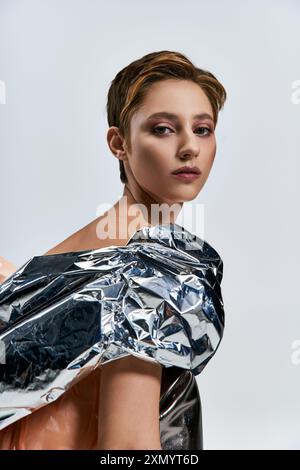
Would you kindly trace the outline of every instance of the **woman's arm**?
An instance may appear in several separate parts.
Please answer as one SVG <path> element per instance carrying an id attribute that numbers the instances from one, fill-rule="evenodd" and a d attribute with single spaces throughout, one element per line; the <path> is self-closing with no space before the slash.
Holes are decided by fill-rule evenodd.
<path id="1" fill-rule="evenodd" d="M 17 270 L 17 267 L 12 263 L 8 261 L 4 258 L 1 255 L 0 258 L 0 283 L 4 282 L 7 277 L 8 277 Z"/>
<path id="2" fill-rule="evenodd" d="M 162 368 L 160 364 L 141 359 L 131 355 L 110 362 L 102 366 L 99 412 L 99 432 L 98 449 L 105 450 L 117 449 L 121 450 L 130 449 L 161 449 L 159 411 Z"/>

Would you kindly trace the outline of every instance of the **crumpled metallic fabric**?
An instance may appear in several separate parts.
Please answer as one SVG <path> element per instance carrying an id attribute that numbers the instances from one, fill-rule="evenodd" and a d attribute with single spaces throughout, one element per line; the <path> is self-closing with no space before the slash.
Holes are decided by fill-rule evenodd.
<path id="1" fill-rule="evenodd" d="M 160 401 L 160 422 L 161 444 L 163 449 L 203 449 L 201 406 L 200 398 L 195 376 L 200 373 L 215 353 L 223 336 L 224 322 L 224 308 L 220 286 L 223 274 L 223 262 L 214 248 L 206 242 L 177 224 L 171 223 L 147 227 L 136 231 L 125 246 L 112 246 L 104 248 L 33 257 L 0 285 L 0 341 L 5 350 L 5 364 L 0 365 L 0 430 L 54 402 L 90 373 L 107 362 L 130 355 L 161 364 L 163 368 L 163 386 Z"/>

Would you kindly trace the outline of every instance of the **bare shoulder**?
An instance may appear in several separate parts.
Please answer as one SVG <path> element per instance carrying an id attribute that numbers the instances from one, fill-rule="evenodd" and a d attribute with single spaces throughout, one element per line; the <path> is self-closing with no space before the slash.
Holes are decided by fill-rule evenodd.
<path id="1" fill-rule="evenodd" d="M 83 229 L 80 229 L 80 230 L 71 235 L 64 240 L 58 244 L 56 245 L 45 253 L 43 254 L 46 255 L 57 254 L 72 251 L 80 251 L 81 242 L 83 235 Z"/>
<path id="2" fill-rule="evenodd" d="M 64 240 L 43 254 L 47 255 L 63 253 L 73 251 L 75 252 L 84 250 L 100 248 L 107 246 L 106 241 L 98 237 L 96 229 L 98 223 L 104 215 L 92 221 L 69 236 Z"/>
<path id="3" fill-rule="evenodd" d="M 129 221 L 134 217 L 126 213 L 125 215 L 120 216 L 117 208 L 116 211 L 117 203 L 108 210 L 100 216 L 93 220 L 88 224 L 77 231 L 45 253 L 44 255 L 63 253 L 72 251 L 76 252 L 77 251 L 102 248 L 113 245 L 120 246 L 126 245 L 129 239 L 135 231 L 134 225 L 132 228 Z M 115 230 L 112 231 L 109 237 L 107 235 L 104 231 L 104 228 L 111 219 L 115 221 Z M 124 230 L 119 230 L 125 224 L 127 228 L 131 227 L 129 231 L 126 229 L 127 236 L 123 236 Z M 142 225 L 147 225 L 147 221 Z M 122 236 L 119 235 L 121 231 Z"/>
<path id="4" fill-rule="evenodd" d="M 130 355 L 102 365 L 100 402 L 99 407 L 99 449 L 161 449 L 159 410 L 162 373 L 162 365 Z"/>
<path id="5" fill-rule="evenodd" d="M 17 270 L 17 266 L 16 266 L 11 262 L 4 258 L 5 257 L 0 256 L 0 283 L 4 282 L 4 280 Z"/>

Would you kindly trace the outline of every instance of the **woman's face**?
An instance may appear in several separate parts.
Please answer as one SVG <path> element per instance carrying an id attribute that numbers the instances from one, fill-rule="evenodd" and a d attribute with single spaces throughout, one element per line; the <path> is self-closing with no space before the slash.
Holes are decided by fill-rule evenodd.
<path id="1" fill-rule="evenodd" d="M 216 145 L 212 107 L 201 87 L 192 81 L 184 80 L 169 79 L 152 84 L 141 106 L 133 115 L 131 119 L 131 152 L 126 151 L 126 158 L 124 162 L 129 188 L 144 192 L 158 202 L 177 203 L 193 200 L 198 194 L 208 178 L 216 153 Z M 202 171 L 198 178 L 188 181 L 174 176 L 171 172 L 183 166 L 196 166 Z M 175 117 L 160 116 L 151 117 L 152 114 L 161 112 L 170 113 Z M 194 117 L 205 113 L 205 116 Z"/>

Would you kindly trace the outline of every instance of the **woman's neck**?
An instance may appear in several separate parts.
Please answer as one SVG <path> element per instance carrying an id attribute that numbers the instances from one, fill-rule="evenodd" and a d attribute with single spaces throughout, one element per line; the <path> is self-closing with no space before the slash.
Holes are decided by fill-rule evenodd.
<path id="1" fill-rule="evenodd" d="M 122 198 L 116 203 L 115 207 L 119 214 L 122 213 L 121 217 L 125 219 L 127 215 L 128 222 L 132 221 L 132 217 L 136 214 L 137 222 L 146 225 L 154 225 L 164 223 L 175 223 L 176 220 L 182 208 L 183 203 L 172 203 L 161 201 L 163 202 L 158 201 L 152 196 L 144 192 L 133 190 L 126 185 L 125 184 Z"/>

